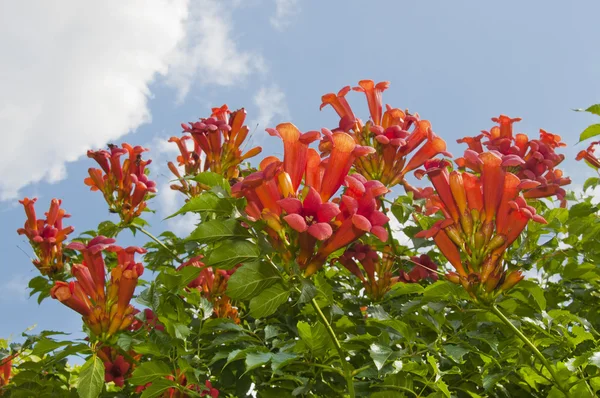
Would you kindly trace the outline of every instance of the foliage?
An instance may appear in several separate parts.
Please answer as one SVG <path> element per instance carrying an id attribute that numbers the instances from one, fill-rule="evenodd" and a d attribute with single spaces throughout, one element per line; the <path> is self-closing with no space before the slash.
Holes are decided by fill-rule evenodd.
<path id="1" fill-rule="evenodd" d="M 422 397 L 579 397 L 596 396 L 600 388 L 600 309 L 598 305 L 600 278 L 600 207 L 588 196 L 576 197 L 560 188 L 569 182 L 556 167 L 565 156 L 557 154 L 561 138 L 542 130 L 539 141 L 511 133 L 514 120 L 502 115 L 488 134 L 459 140 L 470 147 L 454 168 L 435 156 L 449 157 L 444 140 L 432 132 L 430 122 L 396 108 L 382 108 L 381 94 L 390 84 L 361 81 L 355 91 L 365 92 L 371 117 L 366 124 L 356 117 L 345 98 L 351 87 L 323 96 L 323 107 L 330 104 L 340 117 L 339 128 L 302 133 L 288 122 L 267 131 L 284 142 L 284 160 L 266 156 L 255 169 L 243 162 L 261 152 L 256 147 L 243 154 L 240 148 L 248 133 L 243 109 L 214 108 L 212 116 L 182 126 L 186 135 L 170 139 L 181 149 L 177 162 L 168 164 L 177 182 L 171 187 L 184 195 L 187 203 L 171 217 L 198 215 L 200 222 L 187 238 L 168 231 L 154 237 L 142 217 L 156 190 L 141 157 L 146 149 L 125 144 L 87 153 L 101 165 L 85 180 L 92 190 L 101 192 L 115 217 L 65 244 L 73 229 L 61 225 L 67 215 L 56 199 L 43 220 L 36 217 L 33 199 L 22 200 L 28 219 L 19 233 L 27 235 L 38 257 L 33 263 L 41 272 L 28 284 L 40 303 L 51 296 L 81 314 L 86 340 L 76 341 L 60 332 L 23 333 L 22 345 L 0 340 L 0 395 L 19 397 L 39 396 L 256 397 Z M 150 238 L 144 248 L 115 246 L 120 236 L 130 232 Z M 403 244 L 392 235 L 391 218 L 395 216 L 411 243 Z M 414 169 L 418 178 L 427 175 L 434 185 L 414 187 L 408 179 Z M 592 146 L 577 156 L 598 169 Z M 76 355 L 86 361 L 83 366 L 71 366 L 68 361 Z M 146 268 L 155 272 L 155 278 L 138 279 Z M 395 198 L 390 197 L 394 185 L 406 191 Z M 587 180 L 585 187 L 598 187 L 599 178 Z M 581 139 L 596 135 L 588 128 Z M 320 153 L 309 145 L 318 140 Z M 586 111 L 599 114 L 597 104 Z M 477 191 L 483 199 L 477 208 Z"/>

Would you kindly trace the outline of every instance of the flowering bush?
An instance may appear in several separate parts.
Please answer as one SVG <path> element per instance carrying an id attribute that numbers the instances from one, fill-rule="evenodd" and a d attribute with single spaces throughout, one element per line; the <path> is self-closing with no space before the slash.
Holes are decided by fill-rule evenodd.
<path id="1" fill-rule="evenodd" d="M 383 103 L 382 94 L 390 83 L 362 80 L 352 89 L 348 86 L 322 97 L 321 109 L 331 105 L 340 118 L 333 127 L 304 132 L 288 122 L 266 130 L 283 143 L 283 159 L 267 155 L 255 167 L 246 162 L 261 153 L 261 147 L 241 151 L 248 134 L 245 109 L 231 112 L 225 104 L 208 117 L 182 125 L 183 136 L 170 138 L 181 154 L 167 165 L 175 178 L 170 188 L 183 194 L 185 205 L 171 217 L 199 216 L 199 223 L 188 237 L 179 237 L 168 231 L 156 237 L 146 230 L 143 218 L 157 192 L 149 173 L 146 148 L 125 144 L 87 153 L 101 168 L 90 168 L 84 183 L 102 194 L 116 222 L 106 220 L 94 231 L 75 237 L 73 227 L 62 226 L 67 215 L 59 199 L 53 199 L 44 220 L 36 218 L 35 199 L 24 198 L 25 225 L 16 232 L 28 237 L 36 257 L 32 262 L 39 272 L 29 285 L 40 303 L 49 297 L 81 315 L 85 341 L 57 340 L 57 332 L 25 333 L 22 345 L 0 340 L 0 395 L 27 396 L 258 397 L 382 397 L 595 396 L 600 389 L 599 305 L 600 217 L 590 197 L 577 198 L 562 188 L 571 182 L 558 167 L 565 158 L 560 137 L 540 129 L 539 140 L 513 131 L 516 119 L 500 115 L 489 132 L 457 140 L 468 145 L 462 157 L 454 159 L 429 120 Z M 364 123 L 345 99 L 352 90 L 365 93 L 370 119 Z M 126 230 L 149 237 L 144 247 L 117 245 Z M 598 171 L 600 163 L 594 152 L 595 142 L 576 156 Z M 83 366 L 73 366 L 66 360 L 76 355 L 85 359 Z M 397 240 L 394 221 L 410 241 Z M 583 132 L 582 140 L 600 134 L 599 128 Z M 584 188 L 599 185 L 599 178 L 588 179 Z M 404 193 L 392 198 L 392 187 Z M 600 105 L 587 110 L 600 115 Z"/>

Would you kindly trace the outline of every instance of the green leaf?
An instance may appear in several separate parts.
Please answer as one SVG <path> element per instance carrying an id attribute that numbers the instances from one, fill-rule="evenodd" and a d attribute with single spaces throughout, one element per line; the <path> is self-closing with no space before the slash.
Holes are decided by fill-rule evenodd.
<path id="1" fill-rule="evenodd" d="M 190 199 L 180 210 L 165 219 L 169 219 L 183 213 L 192 212 L 210 212 L 222 214 L 230 214 L 233 209 L 233 201 L 229 198 L 220 198 L 212 192 L 206 192 L 198 196 Z"/>
<path id="2" fill-rule="evenodd" d="M 312 326 L 308 323 L 303 321 L 298 321 L 297 326 L 299 335 L 302 340 L 310 350 L 314 356 L 318 357 L 323 356 L 332 345 L 331 339 L 327 332 L 326 328 L 323 324 L 319 322 Z"/>
<path id="3" fill-rule="evenodd" d="M 250 299 L 254 296 L 275 283 L 281 278 L 275 269 L 271 266 L 264 262 L 251 262 L 240 267 L 230 278 L 227 283 L 227 295 L 233 299 L 245 300 Z"/>
<path id="4" fill-rule="evenodd" d="M 120 232 L 121 228 L 117 225 L 110 221 L 102 221 L 98 226 L 98 235 L 102 235 L 108 237 L 114 237 Z"/>
<path id="5" fill-rule="evenodd" d="M 588 188 L 593 187 L 600 185 L 600 178 L 596 177 L 589 177 L 585 182 L 583 186 L 583 191 L 585 192 Z"/>
<path id="6" fill-rule="evenodd" d="M 530 294 L 536 303 L 539 310 L 544 311 L 546 308 L 546 300 L 544 294 L 544 290 L 536 283 L 528 280 L 524 280 L 519 283 L 518 288 L 514 291 L 524 291 Z"/>
<path id="7" fill-rule="evenodd" d="M 206 171 L 207 172 L 202 172 L 196 175 L 192 180 L 208 186 L 212 188 L 219 187 L 226 191 L 226 192 L 231 193 L 231 187 L 228 181 L 224 179 L 221 175 L 214 172 Z"/>
<path id="8" fill-rule="evenodd" d="M 289 295 L 289 290 L 281 283 L 277 283 L 262 291 L 259 295 L 254 297 L 250 302 L 250 315 L 255 318 L 262 318 L 270 315 L 277 311 L 278 307 L 287 302 Z"/>
<path id="9" fill-rule="evenodd" d="M 590 138 L 600 135 L 600 124 L 595 124 L 588 126 L 580 135 L 579 142 L 583 141 Z"/>
<path id="10" fill-rule="evenodd" d="M 287 364 L 299 357 L 296 354 L 283 352 L 278 352 L 280 353 L 272 354 L 271 363 L 271 367 L 274 372 L 278 371 L 280 369 Z"/>
<path id="11" fill-rule="evenodd" d="M 93 354 L 83 365 L 80 372 L 77 387 L 77 391 L 80 398 L 95 398 L 99 396 L 104 386 L 105 367 L 101 359 L 94 355 Z"/>
<path id="12" fill-rule="evenodd" d="M 215 267 L 221 269 L 230 269 L 241 263 L 249 262 L 257 259 L 260 253 L 256 244 L 246 240 L 227 240 L 211 251 L 206 261 L 206 265 Z"/>
<path id="13" fill-rule="evenodd" d="M 370 347 L 369 352 L 370 355 L 373 360 L 378 371 L 382 369 L 387 361 L 394 353 L 392 349 L 388 346 L 377 343 L 373 343 Z"/>
<path id="14" fill-rule="evenodd" d="M 467 294 L 462 287 L 445 280 L 440 280 L 426 287 L 424 291 L 424 297 L 431 299 L 442 300 L 469 299 Z"/>
<path id="15" fill-rule="evenodd" d="M 45 354 L 54 350 L 60 347 L 70 344 L 69 342 L 62 342 L 53 340 L 46 338 L 42 338 L 36 342 L 31 354 L 41 357 Z"/>
<path id="16" fill-rule="evenodd" d="M 148 383 L 153 382 L 159 379 L 164 379 L 165 376 L 171 375 L 171 370 L 167 364 L 163 362 L 154 360 L 150 362 L 144 362 L 137 366 L 133 372 L 129 380 L 132 384 L 137 385 L 144 385 Z"/>
<path id="17" fill-rule="evenodd" d="M 579 108 L 574 110 L 578 112 L 583 112 L 583 111 L 587 112 L 600 116 L 600 104 L 594 104 L 585 109 Z"/>
<path id="18" fill-rule="evenodd" d="M 392 298 L 399 297 L 405 295 L 418 293 L 419 294 L 423 293 L 425 289 L 424 287 L 417 283 L 395 283 L 391 288 L 391 289 L 387 294 L 388 298 Z"/>
<path id="19" fill-rule="evenodd" d="M 317 293 L 316 300 L 320 307 L 323 308 L 332 305 L 334 302 L 333 290 L 326 277 L 322 273 L 315 275 L 314 279 L 315 285 L 317 289 Z"/>
<path id="20" fill-rule="evenodd" d="M 449 344 L 443 346 L 444 349 L 449 358 L 453 360 L 458 363 L 464 363 L 463 356 L 471 351 L 469 349 L 459 345 Z"/>
<path id="21" fill-rule="evenodd" d="M 229 238 L 246 238 L 251 236 L 247 228 L 244 228 L 239 221 L 235 219 L 221 220 L 216 219 L 203 222 L 194 230 L 186 240 L 189 241 L 196 241 L 200 243 L 210 243 Z"/>
<path id="22" fill-rule="evenodd" d="M 315 285 L 308 279 L 302 279 L 301 282 L 301 293 L 298 299 L 298 303 L 306 303 L 312 300 L 317 294 L 317 289 Z"/>
<path id="23" fill-rule="evenodd" d="M 253 353 L 247 353 L 245 361 L 246 368 L 246 372 L 259 367 L 266 364 L 271 360 L 272 356 L 271 352 L 257 352 Z"/>

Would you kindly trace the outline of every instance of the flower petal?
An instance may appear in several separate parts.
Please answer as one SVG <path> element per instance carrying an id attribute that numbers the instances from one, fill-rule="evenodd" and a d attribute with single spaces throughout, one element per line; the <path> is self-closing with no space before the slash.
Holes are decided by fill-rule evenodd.
<path id="1" fill-rule="evenodd" d="M 302 210 L 302 202 L 299 200 L 295 198 L 286 198 L 278 201 L 279 206 L 289 214 L 300 214 Z"/>
<path id="2" fill-rule="evenodd" d="M 340 213 L 339 207 L 333 203 L 329 202 L 321 205 L 317 213 L 317 222 L 328 222 Z"/>
<path id="3" fill-rule="evenodd" d="M 311 225 L 308 229 L 307 232 L 318 240 L 322 241 L 328 239 L 332 234 L 332 230 L 331 226 L 327 223 L 322 222 Z"/>
<path id="4" fill-rule="evenodd" d="M 283 217 L 283 218 L 288 224 L 291 228 L 299 232 L 305 232 L 308 228 L 305 219 L 301 216 L 297 214 L 288 214 L 288 215 Z"/>
<path id="5" fill-rule="evenodd" d="M 372 226 L 370 222 L 366 217 L 356 214 L 355 213 L 352 217 L 352 224 L 357 228 L 364 231 L 369 232 L 372 228 Z"/>

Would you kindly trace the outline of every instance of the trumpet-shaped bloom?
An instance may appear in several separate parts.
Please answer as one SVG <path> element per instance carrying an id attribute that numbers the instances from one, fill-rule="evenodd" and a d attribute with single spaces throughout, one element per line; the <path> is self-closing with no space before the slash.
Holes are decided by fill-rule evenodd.
<path id="1" fill-rule="evenodd" d="M 282 218 L 295 230 L 301 233 L 306 232 L 318 240 L 324 240 L 329 238 L 332 233 L 332 228 L 329 222 L 341 212 L 335 203 L 327 202 L 323 203 L 319 194 L 314 188 L 309 187 L 303 202 L 295 198 L 285 198 L 278 202 L 287 215 Z"/>
<path id="2" fill-rule="evenodd" d="M 447 274 L 449 280 L 463 285 L 471 296 L 486 301 L 491 301 L 501 292 L 511 288 L 522 278 L 521 274 L 507 268 L 503 261 L 504 253 L 518 238 L 530 221 L 541 223 L 547 223 L 526 201 L 524 196 L 540 185 L 539 181 L 523 178 L 512 172 L 524 162 L 517 155 L 503 155 L 495 150 L 484 152 L 478 154 L 469 148 L 465 157 L 476 169 L 480 176 L 463 171 L 446 172 L 447 163 L 429 161 L 425 163 L 425 170 L 415 172 L 418 176 L 427 175 L 432 182 L 436 191 L 427 198 L 425 214 L 432 214 L 440 211 L 445 218 L 438 221 L 428 230 L 420 232 L 415 236 L 423 238 L 432 238 L 442 253 L 457 271 Z M 507 140 L 511 133 L 512 124 L 515 120 L 502 118 L 500 127 L 489 133 L 497 140 Z M 452 205 L 456 205 L 456 211 L 452 210 Z"/>
<path id="3" fill-rule="evenodd" d="M 371 117 L 365 126 L 360 119 L 356 118 L 345 99 L 349 87 L 346 87 L 336 95 L 332 93 L 324 95 L 321 108 L 327 105 L 331 105 L 340 117 L 339 128 L 334 132 L 345 132 L 353 137 L 357 145 L 371 147 L 375 149 L 354 161 L 354 169 L 367 179 L 381 181 L 385 186 L 390 187 L 402 183 L 407 191 L 419 192 L 405 180 L 405 175 L 410 171 L 419 167 L 427 160 L 439 154 L 449 155 L 444 141 L 433 133 L 430 123 L 426 120 L 420 120 L 418 114 L 412 114 L 387 105 L 383 111 L 382 92 L 389 87 L 389 82 L 381 82 L 376 84 L 371 80 L 362 80 L 354 90 L 365 93 Z M 332 152 L 332 139 L 326 134 L 318 148 L 324 155 Z M 413 157 L 409 158 L 412 151 L 416 151 Z"/>
<path id="4" fill-rule="evenodd" d="M 136 311 L 130 303 L 139 279 L 144 270 L 143 265 L 135 261 L 134 257 L 135 253 L 146 253 L 144 249 L 137 247 L 122 248 L 114 245 L 115 239 L 98 236 L 86 243 L 78 242 L 73 242 L 67 247 L 82 252 L 83 262 L 79 264 L 73 264 L 71 271 L 76 280 L 69 282 L 57 281 L 51 290 L 51 296 L 82 315 L 84 322 L 96 338 L 104 341 L 120 331 L 129 329 L 134 322 Z M 117 264 L 110 270 L 110 281 L 106 281 L 106 267 L 102 254 L 103 250 L 117 252 Z"/>
<path id="5" fill-rule="evenodd" d="M 305 171 L 308 159 L 308 145 L 320 137 L 320 133 L 316 131 L 312 131 L 305 133 L 301 133 L 292 123 L 281 123 L 274 129 L 266 129 L 271 136 L 277 136 L 281 138 L 284 144 L 284 156 L 283 165 L 284 169 L 289 175 L 291 179 L 294 192 L 296 192 L 302 181 Z"/>
<path id="6" fill-rule="evenodd" d="M 566 145 L 561 142 L 561 137 L 540 129 L 540 139 L 530 139 L 524 134 L 513 134 L 514 123 L 520 121 L 520 118 L 511 118 L 504 115 L 491 119 L 497 123 L 489 132 L 483 130 L 483 134 L 475 137 L 466 137 L 458 140 L 459 143 L 466 143 L 469 147 L 470 152 L 484 154 L 484 147 L 489 151 L 501 157 L 503 166 L 510 167 L 510 171 L 522 180 L 536 181 L 539 184 L 523 188 L 523 196 L 527 198 L 556 197 L 561 200 L 561 205 L 566 206 L 565 191 L 561 187 L 570 183 L 570 179 L 563 176 L 562 171 L 556 168 L 564 159 L 564 155 L 555 153 L 557 149 Z M 479 165 L 465 152 L 466 157 L 457 159 L 457 164 L 462 168 L 469 168 L 477 172 L 481 171 Z M 486 141 L 481 140 L 486 137 Z"/>
<path id="7" fill-rule="evenodd" d="M 199 171 L 210 171 L 220 174 L 227 180 L 238 178 L 240 173 L 240 164 L 245 160 L 258 155 L 261 151 L 261 147 L 255 147 L 242 154 L 241 148 L 249 132 L 248 126 L 244 125 L 246 114 L 245 108 L 230 112 L 226 104 L 219 108 L 214 108 L 210 118 L 201 118 L 198 122 L 182 123 L 183 132 L 190 134 L 195 143 L 194 151 L 187 155 L 189 150 L 178 145 L 185 165 L 186 156 L 192 156 L 193 163 L 197 168 L 186 170 L 186 177 L 194 176 Z M 185 190 L 185 186 L 181 185 L 179 190 L 191 196 L 198 194 L 202 190 Z M 200 167 L 201 159 L 200 154 L 204 154 L 204 165 Z M 176 139 L 171 140 L 177 143 Z M 189 159 L 187 163 L 192 163 Z"/>
<path id="8" fill-rule="evenodd" d="M 580 151 L 577 155 L 576 160 L 580 161 L 581 160 L 585 161 L 593 167 L 600 170 L 600 160 L 595 154 L 595 146 L 600 145 L 600 141 L 594 141 L 596 142 L 591 142 L 587 149 Z"/>
<path id="9" fill-rule="evenodd" d="M 89 176 L 83 181 L 93 191 L 101 191 L 111 212 L 119 214 L 123 222 L 130 223 L 142 213 L 147 206 L 146 200 L 150 198 L 151 194 L 156 192 L 156 183 L 150 180 L 146 174 L 145 167 L 152 161 L 142 159 L 142 153 L 149 150 L 140 146 L 132 146 L 123 142 L 122 148 L 109 144 L 109 150 L 88 151 L 88 157 L 95 159 L 102 169 L 89 168 Z M 130 156 L 122 161 L 121 157 L 126 154 Z"/>
<path id="10" fill-rule="evenodd" d="M 69 234 L 75 230 L 72 226 L 63 227 L 63 219 L 70 217 L 64 209 L 60 208 L 62 201 L 58 199 L 52 199 L 49 210 L 45 215 L 45 219 L 37 219 L 34 205 L 37 199 L 24 198 L 23 200 L 19 201 L 24 207 L 27 218 L 23 228 L 17 230 L 18 234 L 27 236 L 37 258 L 32 261 L 34 265 L 38 268 L 43 275 L 53 275 L 62 271 L 64 267 L 63 244 Z"/>

